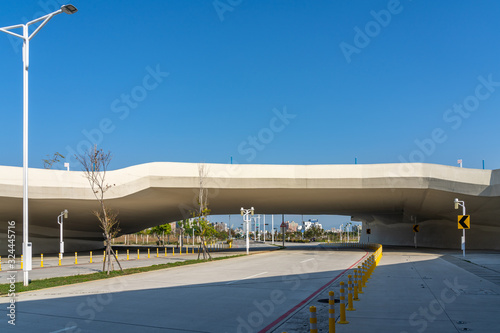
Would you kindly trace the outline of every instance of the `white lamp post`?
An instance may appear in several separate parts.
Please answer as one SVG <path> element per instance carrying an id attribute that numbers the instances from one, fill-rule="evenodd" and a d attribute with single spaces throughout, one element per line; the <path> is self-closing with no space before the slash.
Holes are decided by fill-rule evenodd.
<path id="1" fill-rule="evenodd" d="M 455 209 L 459 209 L 459 206 L 462 206 L 463 210 L 463 214 L 461 215 L 466 215 L 466 210 L 465 203 L 464 201 L 460 201 L 457 197 L 456 199 L 455 197 L 454 204 Z M 463 233 L 461 241 L 461 246 L 463 251 L 463 255 L 465 258 L 465 229 L 463 229 Z"/>
<path id="2" fill-rule="evenodd" d="M 66 208 L 58 217 L 58 223 L 60 226 L 60 250 L 61 258 L 63 253 L 64 255 L 64 251 L 63 232 L 63 220 L 64 218 L 68 218 L 68 211 Z"/>
<path id="3" fill-rule="evenodd" d="M 242 206 L 240 210 L 240 211 L 245 223 L 246 223 L 246 250 L 247 256 L 249 253 L 249 227 L 250 229 L 249 223 L 251 219 L 251 214 L 253 217 L 254 213 L 254 207 L 251 207 L 251 209 L 244 209 Z"/>
<path id="4" fill-rule="evenodd" d="M 25 24 L 21 24 L 0 28 L 1 31 L 19 38 L 23 39 L 23 252 L 25 264 L 23 268 L 24 286 L 28 286 L 28 273 L 31 269 L 32 258 L 31 243 L 28 243 L 28 80 L 29 58 L 29 42 L 52 17 L 61 13 L 72 14 L 78 11 L 75 6 L 69 4 L 63 6 L 58 10 L 29 22 Z M 30 35 L 29 31 L 29 25 L 43 21 Z M 23 34 L 21 35 L 11 31 L 11 30 L 23 28 Z"/>

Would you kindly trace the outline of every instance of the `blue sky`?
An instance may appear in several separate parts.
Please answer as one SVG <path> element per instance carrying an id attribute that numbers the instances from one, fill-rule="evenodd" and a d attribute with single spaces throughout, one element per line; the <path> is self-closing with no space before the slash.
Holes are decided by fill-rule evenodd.
<path id="1" fill-rule="evenodd" d="M 76 15 L 58 15 L 32 39 L 30 49 L 30 167 L 42 168 L 44 156 L 58 152 L 67 156 L 74 170 L 78 168 L 72 156 L 94 143 L 114 154 L 112 169 L 156 161 L 229 163 L 232 156 L 235 163 L 280 164 L 337 164 L 362 163 L 397 163 L 403 161 L 456 165 L 457 159 L 463 158 L 464 167 L 481 168 L 483 159 L 487 169 L 500 169 L 500 158 L 497 152 L 500 97 L 500 49 L 498 45 L 500 1 L 313 1 L 159 1 L 74 1 L 79 11 Z M 0 37 L 0 139 L 2 143 L 1 165 L 22 166 L 22 63 L 20 42 L 2 33 Z M 60 0 L 21 1 L 5 0 L 0 3 L 0 26 L 14 25 L 52 11 L 64 2 Z"/>

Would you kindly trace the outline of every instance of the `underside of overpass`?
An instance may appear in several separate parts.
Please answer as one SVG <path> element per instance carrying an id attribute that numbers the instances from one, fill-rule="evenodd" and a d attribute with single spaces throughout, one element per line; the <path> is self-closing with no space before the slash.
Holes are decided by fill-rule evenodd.
<path id="1" fill-rule="evenodd" d="M 240 207 L 255 207 L 257 214 L 346 215 L 363 222 L 364 230 L 371 229 L 369 241 L 390 245 L 413 245 L 413 220 L 419 224 L 418 245 L 430 247 L 459 248 L 461 231 L 457 229 L 457 214 L 462 212 L 454 209 L 453 200 L 457 198 L 465 201 L 468 213 L 471 217 L 471 229 L 467 231 L 467 249 L 500 249 L 500 243 L 496 241 L 500 235 L 500 193 L 499 170 L 479 170 L 429 164 L 320 165 L 241 165 L 203 164 L 205 171 L 204 183 L 209 192 L 209 207 L 213 214 L 238 214 Z M 150 163 L 107 172 L 107 180 L 112 187 L 106 194 L 108 205 L 119 213 L 121 233 L 132 233 L 155 225 L 187 218 L 196 207 L 200 181 L 200 164 L 184 163 Z M 66 208 L 70 213 L 64 224 L 64 238 L 67 251 L 90 249 L 102 245 L 102 233 L 92 212 L 98 206 L 83 172 L 37 169 L 29 169 L 29 236 L 34 252 L 57 252 L 59 245 L 59 227 L 56 217 Z M 0 242 L 6 244 L 7 221 L 16 221 L 16 237 L 20 244 L 22 236 L 22 167 L 0 167 Z M 368 236 L 364 232 L 363 240 L 368 242 Z M 0 249 L 1 254 L 7 249 Z"/>

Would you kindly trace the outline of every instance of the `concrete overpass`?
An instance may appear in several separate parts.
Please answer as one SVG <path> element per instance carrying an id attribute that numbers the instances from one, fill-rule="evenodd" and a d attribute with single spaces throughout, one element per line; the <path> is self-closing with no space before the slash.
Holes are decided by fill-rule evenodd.
<path id="1" fill-rule="evenodd" d="M 206 164 L 206 186 L 209 190 L 209 205 L 213 214 L 238 214 L 241 206 L 247 207 L 254 206 L 258 214 L 334 214 L 351 216 L 353 220 L 363 222 L 364 229 L 371 228 L 370 241 L 390 245 L 413 245 L 412 216 L 416 218 L 420 227 L 418 245 L 459 249 L 461 232 L 457 228 L 456 215 L 461 212 L 454 210 L 453 201 L 455 197 L 466 201 L 467 213 L 471 215 L 472 227 L 467 233 L 467 248 L 500 249 L 500 219 L 500 170 L 482 170 L 418 163 L 412 164 L 341 165 L 240 165 Z M 123 233 L 135 232 L 148 227 L 185 218 L 195 206 L 199 184 L 199 164 L 185 163 L 150 163 L 108 172 L 108 183 L 114 185 L 107 193 L 108 205 L 119 212 L 120 227 Z M 65 244 L 68 251 L 88 249 L 102 244 L 102 236 L 97 222 L 91 211 L 98 207 L 83 172 L 36 169 L 29 169 L 29 203 L 30 219 L 29 237 L 35 252 L 58 252 L 58 227 L 56 217 L 62 210 L 68 209 L 70 214 L 64 225 Z M 7 221 L 15 219 L 19 252 L 22 232 L 22 168 L 0 166 L 0 244 L 6 244 Z M 7 252 L 2 248 L 0 253 Z"/>

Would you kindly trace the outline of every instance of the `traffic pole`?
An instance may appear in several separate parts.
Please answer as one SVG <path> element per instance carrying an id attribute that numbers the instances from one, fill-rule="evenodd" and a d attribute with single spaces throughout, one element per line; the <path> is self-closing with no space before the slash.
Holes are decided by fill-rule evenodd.
<path id="1" fill-rule="evenodd" d="M 359 301 L 359 297 L 358 292 L 359 289 L 358 284 L 358 270 L 356 269 L 354 269 L 354 295 L 353 300 L 355 301 Z"/>
<path id="2" fill-rule="evenodd" d="M 344 287 L 345 283 L 343 282 L 344 281 L 340 282 L 340 318 L 338 323 L 341 324 L 346 324 L 350 323 L 346 320 L 346 308 L 345 291 Z"/>
<path id="3" fill-rule="evenodd" d="M 348 275 L 348 304 L 347 311 L 355 311 L 355 309 L 353 306 L 353 296 L 352 279 L 352 275 Z"/>
<path id="4" fill-rule="evenodd" d="M 334 303 L 335 305 L 334 297 L 334 293 L 335 292 L 331 291 L 329 293 L 329 333 L 335 333 L 335 312 Z"/>
<path id="5" fill-rule="evenodd" d="M 310 306 L 310 333 L 318 333 L 317 325 L 317 321 L 316 308 L 315 306 Z"/>

